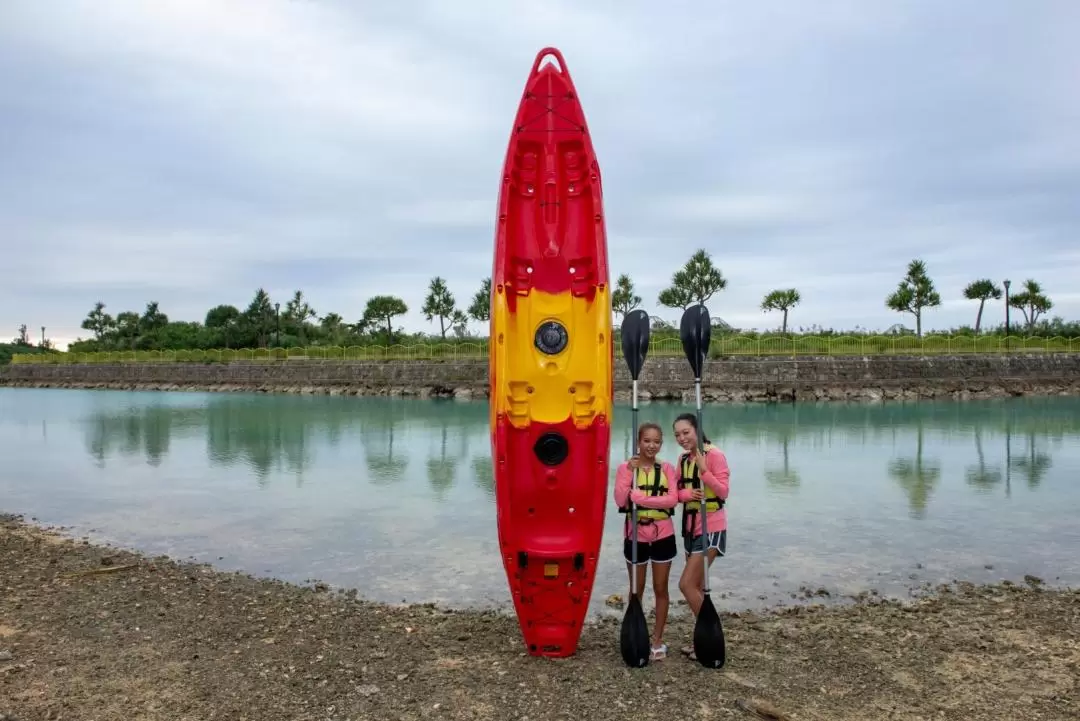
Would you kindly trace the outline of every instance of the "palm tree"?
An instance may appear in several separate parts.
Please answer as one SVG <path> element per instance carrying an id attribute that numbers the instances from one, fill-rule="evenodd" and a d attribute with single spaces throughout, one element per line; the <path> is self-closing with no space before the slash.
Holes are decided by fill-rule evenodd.
<path id="1" fill-rule="evenodd" d="M 972 300 L 979 300 L 979 306 L 975 326 L 975 333 L 978 334 L 981 326 L 981 319 L 986 301 L 990 299 L 1000 299 L 1002 296 L 1002 290 L 989 279 L 981 279 L 972 282 L 963 290 L 965 298 Z"/>
<path id="2" fill-rule="evenodd" d="M 761 304 L 761 308 L 763 312 L 767 312 L 771 310 L 777 310 L 782 311 L 783 315 L 782 328 L 781 333 L 786 334 L 789 310 L 800 302 L 801 298 L 798 290 L 794 288 L 788 289 L 780 289 L 774 290 L 765 296 Z"/>

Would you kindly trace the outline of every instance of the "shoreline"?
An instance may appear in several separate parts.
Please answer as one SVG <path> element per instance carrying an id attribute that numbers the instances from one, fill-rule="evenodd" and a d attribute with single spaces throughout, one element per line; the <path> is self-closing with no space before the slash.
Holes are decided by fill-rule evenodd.
<path id="1" fill-rule="evenodd" d="M 1022 380 L 951 382 L 916 384 L 810 385 L 799 387 L 759 384 L 719 387 L 703 384 L 702 401 L 709 404 L 762 403 L 766 404 L 838 402 L 875 403 L 894 401 L 943 400 L 959 401 L 1025 397 L 1080 397 L 1080 378 L 1073 380 L 1038 382 Z M 245 393 L 371 397 L 400 397 L 426 399 L 488 400 L 488 386 L 467 385 L 380 386 L 335 384 L 305 385 L 289 383 L 198 383 L 117 381 L 23 380 L 0 377 L 0 387 L 50 389 L 214 393 Z M 695 393 L 691 390 L 639 390 L 639 402 L 647 404 L 651 401 L 693 403 Z M 616 402 L 630 402 L 630 392 L 618 388 L 613 395 Z"/>
<path id="2" fill-rule="evenodd" d="M 871 598 L 849 604 L 802 606 L 724 615 L 730 661 L 723 671 L 706 671 L 677 653 L 692 633 L 687 619 L 672 619 L 668 626 L 669 658 L 640 670 L 626 670 L 618 656 L 618 620 L 600 619 L 587 623 L 577 655 L 557 662 L 525 656 L 513 614 L 377 604 L 319 584 L 303 586 L 92 543 L 0 513 L 0 718 L 193 719 L 210 718 L 370 719 L 383 718 L 561 718 L 624 719 L 631 710 L 636 717 L 754 718 L 744 709 L 772 705 L 793 719 L 1064 718 L 1076 713 L 1075 678 L 1080 665 L 1080 589 L 1049 589 L 1041 582 L 941 586 L 931 595 L 905 602 Z"/>

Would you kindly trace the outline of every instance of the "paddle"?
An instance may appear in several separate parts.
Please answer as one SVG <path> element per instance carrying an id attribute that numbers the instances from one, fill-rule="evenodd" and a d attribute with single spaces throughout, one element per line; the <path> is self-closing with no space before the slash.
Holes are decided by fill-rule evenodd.
<path id="1" fill-rule="evenodd" d="M 711 669 L 724 666 L 726 653 L 724 634 L 720 619 L 711 599 L 709 578 L 707 508 L 704 499 L 700 502 L 699 513 L 702 520 L 704 590 L 704 597 L 696 620 L 693 638 L 694 652 L 700 664 Z M 707 357 L 711 338 L 711 321 L 709 312 L 702 303 L 685 310 L 680 323 L 680 335 L 685 355 L 694 373 L 698 435 L 698 452 L 704 454 L 703 440 L 701 385 L 704 364 Z M 704 491 L 704 483 L 699 486 Z"/>
<path id="2" fill-rule="evenodd" d="M 645 667 L 649 662 L 651 649 L 648 628 L 641 601 L 637 594 L 637 554 L 638 542 L 636 505 L 630 500 L 629 521 L 632 525 L 632 584 L 629 601 L 622 623 L 620 635 L 620 649 L 624 662 L 631 667 Z M 639 309 L 625 314 L 621 327 L 621 335 L 623 355 L 632 379 L 632 394 L 633 456 L 638 454 L 637 434 L 638 430 L 638 378 L 648 351 L 650 332 L 650 318 L 644 310 Z"/>

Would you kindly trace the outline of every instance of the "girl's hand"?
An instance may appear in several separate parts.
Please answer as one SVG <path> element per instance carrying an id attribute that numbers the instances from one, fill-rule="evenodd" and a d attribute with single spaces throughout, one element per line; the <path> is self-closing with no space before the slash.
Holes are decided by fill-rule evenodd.
<path id="1" fill-rule="evenodd" d="M 691 490 L 691 499 L 694 501 L 702 501 L 704 498 L 704 494 L 702 490 L 698 489 Z"/>
<path id="2" fill-rule="evenodd" d="M 632 469 L 636 469 L 639 467 L 638 464 L 639 459 L 637 455 L 630 458 L 627 462 L 628 467 Z"/>
<path id="3" fill-rule="evenodd" d="M 707 469 L 706 461 L 704 455 L 699 453 L 695 453 L 695 461 L 699 471 L 699 474 L 703 474 Z"/>

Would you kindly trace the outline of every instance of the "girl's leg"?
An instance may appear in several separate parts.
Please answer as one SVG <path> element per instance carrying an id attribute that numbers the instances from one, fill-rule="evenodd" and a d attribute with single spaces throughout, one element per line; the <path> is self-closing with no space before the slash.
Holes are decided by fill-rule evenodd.
<path id="1" fill-rule="evenodd" d="M 663 640 L 663 636 L 670 604 L 669 591 L 669 579 L 671 567 L 671 561 L 664 562 L 653 562 L 652 566 L 653 578 L 653 586 L 655 601 L 655 621 L 653 633 L 653 647 L 661 647 Z"/>
<path id="2" fill-rule="evenodd" d="M 705 555 L 698 551 L 687 556 L 687 561 L 679 585 L 682 593 L 696 618 L 704 601 L 704 595 L 703 591 L 705 563 L 704 559 L 707 555 L 709 567 L 720 553 L 716 547 L 708 547 Z M 686 646 L 681 650 L 691 659 L 695 658 L 692 646 Z M 693 545 L 693 549 L 699 549 L 704 541 L 700 536 Z"/>
<path id="3" fill-rule="evenodd" d="M 679 588 L 692 612 L 696 617 L 703 601 L 703 594 L 701 589 L 704 577 L 703 572 L 703 555 L 699 552 L 689 554 L 679 581 Z"/>

